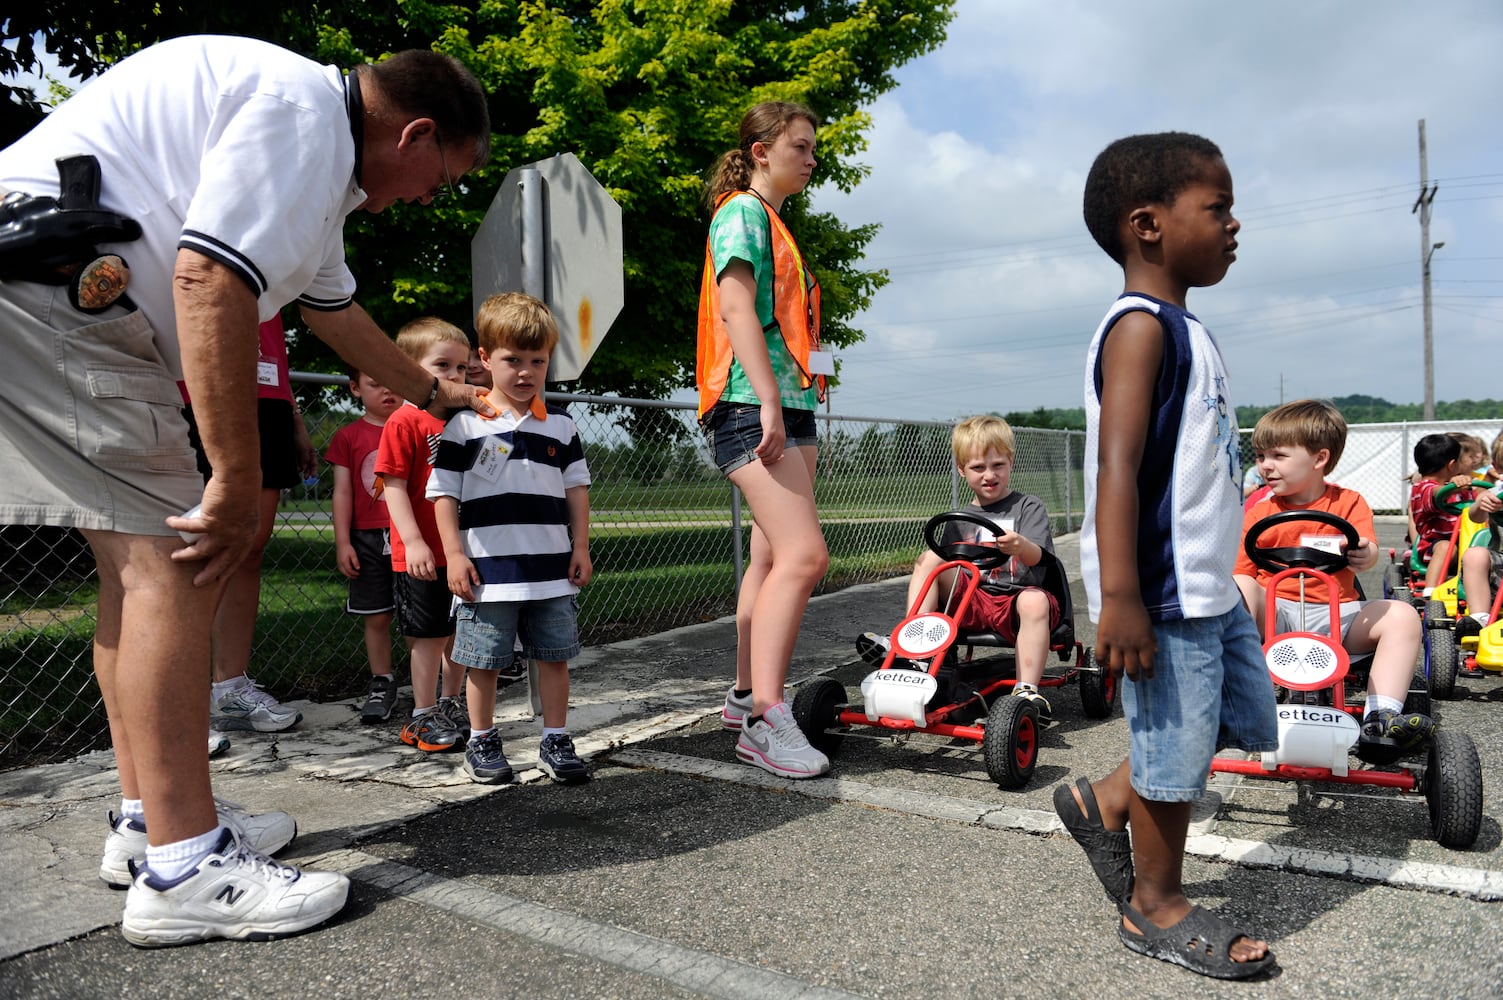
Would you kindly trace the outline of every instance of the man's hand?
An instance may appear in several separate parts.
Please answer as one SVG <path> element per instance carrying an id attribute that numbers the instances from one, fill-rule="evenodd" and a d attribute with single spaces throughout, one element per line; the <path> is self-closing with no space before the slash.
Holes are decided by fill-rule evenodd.
<path id="1" fill-rule="evenodd" d="M 167 517 L 166 526 L 174 530 L 201 536 L 185 547 L 174 551 L 171 557 L 175 562 L 208 561 L 194 578 L 194 586 L 204 586 L 229 576 L 253 549 L 259 518 L 259 487 L 243 483 L 238 485 L 226 482 L 215 476 L 206 486 L 199 514 L 191 519 L 181 516 Z"/>
<path id="2" fill-rule="evenodd" d="M 439 394 L 429 411 L 441 416 L 450 410 L 468 408 L 487 419 L 498 416 L 498 411 L 485 399 L 486 387 L 457 382 L 439 381 Z"/>
<path id="3" fill-rule="evenodd" d="M 1098 663 L 1105 663 L 1116 677 L 1125 675 L 1131 681 L 1153 677 L 1156 642 L 1148 615 L 1141 601 L 1104 598 L 1097 630 L 1096 656 Z"/>

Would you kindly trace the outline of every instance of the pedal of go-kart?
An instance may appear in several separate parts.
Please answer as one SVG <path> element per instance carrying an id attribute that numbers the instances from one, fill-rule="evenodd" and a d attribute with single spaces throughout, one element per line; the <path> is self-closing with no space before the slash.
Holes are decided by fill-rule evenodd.
<path id="1" fill-rule="evenodd" d="M 938 681 L 929 673 L 908 669 L 890 668 L 873 671 L 860 683 L 867 720 L 874 723 L 883 718 L 908 721 L 923 729 L 927 722 L 927 706 L 938 690 Z"/>

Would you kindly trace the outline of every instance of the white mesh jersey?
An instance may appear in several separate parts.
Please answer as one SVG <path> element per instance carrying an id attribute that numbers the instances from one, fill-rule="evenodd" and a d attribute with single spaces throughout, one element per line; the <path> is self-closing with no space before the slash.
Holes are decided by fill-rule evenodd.
<path id="1" fill-rule="evenodd" d="M 95 155 L 101 168 L 101 205 L 139 221 L 144 233 L 138 242 L 100 247 L 123 255 L 133 271 L 128 294 L 148 317 L 169 370 L 181 377 L 171 277 L 179 248 L 190 248 L 227 266 L 252 288 L 263 323 L 292 301 L 325 311 L 350 306 L 355 285 L 344 259 L 343 219 L 367 198 L 354 177 L 355 153 L 343 73 L 262 41 L 220 36 L 187 36 L 156 44 L 121 61 L 57 108 L 24 137 L 0 152 L 0 187 L 53 198 L 59 192 L 55 158 L 81 154 Z"/>
<path id="2" fill-rule="evenodd" d="M 1164 332 L 1163 357 L 1153 392 L 1147 438 L 1138 475 L 1137 553 L 1142 600 L 1153 621 L 1211 617 L 1228 612 L 1241 597 L 1231 578 L 1241 531 L 1240 459 L 1235 411 L 1228 397 L 1226 369 L 1214 338 L 1194 316 L 1175 305 L 1140 294 L 1124 294 L 1112 305 L 1093 338 L 1087 353 L 1084 394 L 1087 428 L 1085 466 L 1086 511 L 1081 540 L 1081 561 L 1091 621 L 1100 619 L 1101 587 L 1096 515 L 1097 504 L 1113 504 L 1114 498 L 1097 494 L 1097 481 L 1102 379 L 1101 348 L 1117 321 L 1130 311 L 1144 311 L 1157 317 Z"/>

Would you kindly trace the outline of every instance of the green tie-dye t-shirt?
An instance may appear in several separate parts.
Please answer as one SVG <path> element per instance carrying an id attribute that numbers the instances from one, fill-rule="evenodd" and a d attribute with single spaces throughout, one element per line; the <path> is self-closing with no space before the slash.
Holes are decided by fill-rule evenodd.
<path id="1" fill-rule="evenodd" d="M 781 405 L 786 409 L 815 410 L 818 399 L 815 387 L 802 388 L 802 376 L 774 322 L 772 232 L 766 209 L 756 197 L 733 197 L 714 215 L 709 232 L 709 242 L 715 275 L 719 279 L 733 260 L 742 260 L 751 266 L 756 282 L 755 308 L 765 336 L 771 365 L 780 389 Z M 732 360 L 727 386 L 720 396 L 721 401 L 756 404 L 760 402 L 739 361 Z"/>

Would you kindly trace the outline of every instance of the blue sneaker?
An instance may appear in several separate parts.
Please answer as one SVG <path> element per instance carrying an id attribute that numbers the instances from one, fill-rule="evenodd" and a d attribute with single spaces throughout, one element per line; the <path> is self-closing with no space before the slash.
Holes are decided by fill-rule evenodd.
<path id="1" fill-rule="evenodd" d="M 540 745 L 539 758 L 539 767 L 556 782 L 567 784 L 580 783 L 589 780 L 590 774 L 587 766 L 577 755 L 572 740 L 568 734 L 553 734 L 543 738 Z"/>
<path id="2" fill-rule="evenodd" d="M 464 770 L 476 783 L 497 784 L 509 782 L 513 777 L 513 770 L 504 753 L 503 744 L 499 732 L 493 730 L 487 734 L 470 739 L 465 750 Z"/>

